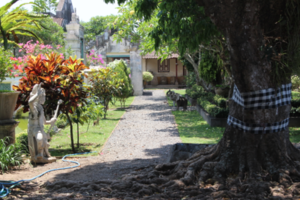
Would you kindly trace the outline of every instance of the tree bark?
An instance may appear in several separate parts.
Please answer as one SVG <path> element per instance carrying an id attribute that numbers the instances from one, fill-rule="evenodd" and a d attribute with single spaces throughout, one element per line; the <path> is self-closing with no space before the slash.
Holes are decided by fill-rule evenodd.
<path id="1" fill-rule="evenodd" d="M 76 152 L 74 145 L 73 132 L 72 120 L 71 122 L 71 120 L 68 113 L 68 108 L 66 113 L 65 113 L 70 124 L 69 123 L 70 127 L 70 132 L 71 142 L 71 146 L 73 153 L 77 153 Z"/>

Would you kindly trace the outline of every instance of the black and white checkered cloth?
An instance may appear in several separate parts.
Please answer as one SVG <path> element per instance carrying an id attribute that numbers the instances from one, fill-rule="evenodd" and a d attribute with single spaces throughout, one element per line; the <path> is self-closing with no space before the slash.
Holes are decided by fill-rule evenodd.
<path id="1" fill-rule="evenodd" d="M 270 88 L 257 91 L 241 93 L 238 89 L 236 85 L 234 85 L 233 95 L 232 100 L 233 100 L 237 103 L 242 106 L 246 109 L 265 109 L 274 108 L 286 105 L 291 103 L 291 88 L 292 86 L 290 82 L 289 84 L 285 84 L 278 88 L 277 90 L 273 88 Z"/>
<path id="2" fill-rule="evenodd" d="M 229 115 L 227 120 L 227 124 L 244 131 L 256 134 L 258 134 L 273 133 L 281 131 L 286 130 L 289 124 L 289 118 L 286 119 L 280 122 L 271 123 L 261 124 L 252 124 L 246 123 L 233 117 Z"/>

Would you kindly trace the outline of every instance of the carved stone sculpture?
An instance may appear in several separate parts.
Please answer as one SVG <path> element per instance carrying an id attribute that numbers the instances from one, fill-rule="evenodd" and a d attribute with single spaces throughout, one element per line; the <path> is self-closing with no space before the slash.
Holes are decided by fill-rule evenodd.
<path id="1" fill-rule="evenodd" d="M 30 110 L 29 114 L 28 133 L 28 142 L 29 150 L 31 157 L 31 161 L 37 163 L 47 163 L 56 161 L 56 158 L 51 156 L 48 150 L 49 146 L 48 139 L 50 139 L 50 135 L 47 135 L 44 130 L 44 124 L 49 124 L 53 125 L 57 119 L 55 115 L 50 121 L 46 121 L 42 104 L 44 104 L 46 95 L 45 90 L 41 88 L 41 84 L 36 84 L 33 88 L 32 92 L 30 94 L 29 104 Z"/>

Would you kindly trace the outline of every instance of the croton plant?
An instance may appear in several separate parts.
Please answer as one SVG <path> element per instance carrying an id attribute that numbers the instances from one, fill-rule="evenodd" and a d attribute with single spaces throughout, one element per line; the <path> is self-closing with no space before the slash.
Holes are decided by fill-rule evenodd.
<path id="1" fill-rule="evenodd" d="M 56 109 L 57 103 L 59 99 L 62 99 L 64 103 L 60 105 L 60 110 L 64 113 L 73 113 L 79 102 L 84 101 L 84 99 L 88 97 L 87 86 L 83 86 L 83 76 L 85 76 L 82 70 L 89 68 L 84 65 L 81 61 L 75 58 L 63 59 L 60 54 L 52 53 L 50 54 L 46 54 L 46 58 L 42 59 L 41 54 L 36 57 L 30 56 L 27 62 L 27 66 L 24 68 L 25 76 L 21 78 L 18 86 L 13 86 L 13 90 L 20 91 L 20 94 L 17 102 L 16 109 L 21 105 L 25 106 L 24 107 L 24 112 L 27 112 L 29 109 L 28 100 L 33 87 L 36 84 L 43 83 L 42 86 L 46 92 L 46 101 L 44 105 L 45 114 L 52 114 L 52 111 Z"/>

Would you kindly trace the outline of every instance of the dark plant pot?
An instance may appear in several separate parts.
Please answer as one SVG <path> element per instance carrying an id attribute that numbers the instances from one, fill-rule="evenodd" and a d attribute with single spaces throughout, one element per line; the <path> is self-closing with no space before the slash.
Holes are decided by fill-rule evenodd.
<path id="1" fill-rule="evenodd" d="M 10 120 L 13 118 L 13 114 L 15 109 L 17 100 L 18 98 L 19 92 L 6 92 L 4 93 L 0 93 L 0 120 Z"/>

